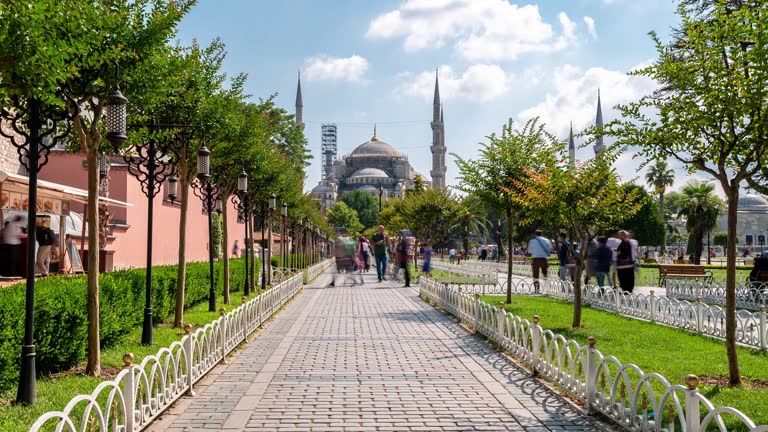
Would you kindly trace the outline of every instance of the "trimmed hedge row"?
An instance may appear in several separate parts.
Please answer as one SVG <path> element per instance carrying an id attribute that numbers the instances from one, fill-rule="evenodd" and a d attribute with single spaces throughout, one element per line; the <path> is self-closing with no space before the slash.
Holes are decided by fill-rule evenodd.
<path id="1" fill-rule="evenodd" d="M 310 257 L 309 254 L 289 254 L 285 261 L 287 265 L 285 267 L 292 268 L 297 268 L 300 263 L 307 264 Z M 270 260 L 273 267 L 284 267 L 281 264 L 282 257 L 278 255 L 273 255 Z"/>
<path id="2" fill-rule="evenodd" d="M 55 276 L 37 281 L 35 285 L 35 338 L 37 357 L 37 371 L 40 376 L 72 368 L 85 359 L 87 347 L 87 280 L 85 276 Z M 128 269 L 100 275 L 100 335 L 102 349 L 114 345 L 132 330 L 143 323 L 146 269 Z M 24 330 L 25 284 L 21 283 L 0 289 L 0 394 L 16 387 L 19 373 L 21 346 Z M 172 315 L 175 306 L 177 266 L 153 266 L 153 311 L 156 324 L 166 321 Z M 185 302 L 185 309 L 207 300 L 209 291 L 208 268 L 207 263 L 187 263 Z M 230 260 L 230 288 L 232 292 L 241 291 L 244 283 L 244 259 Z M 223 262 L 215 262 L 214 270 L 217 292 L 223 293 Z"/>

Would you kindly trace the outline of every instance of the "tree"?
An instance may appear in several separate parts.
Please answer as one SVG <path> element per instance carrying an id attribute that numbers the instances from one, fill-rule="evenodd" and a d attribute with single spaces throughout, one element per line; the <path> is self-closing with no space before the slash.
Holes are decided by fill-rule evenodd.
<path id="1" fill-rule="evenodd" d="M 344 228 L 350 236 L 354 237 L 358 236 L 363 227 L 358 218 L 357 212 L 346 205 L 343 201 L 340 201 L 335 203 L 332 207 L 327 210 L 326 215 L 328 221 L 332 226 Z"/>
<path id="2" fill-rule="evenodd" d="M 646 174 L 646 180 L 649 186 L 652 186 L 658 194 L 658 201 L 659 215 L 663 217 L 665 215 L 664 204 L 664 195 L 667 187 L 673 185 L 674 181 L 674 171 L 668 167 L 666 160 L 657 160 L 654 165 L 651 166 Z M 664 242 L 661 242 L 663 254 L 665 251 L 665 246 Z"/>
<path id="3" fill-rule="evenodd" d="M 621 187 L 628 193 L 632 193 L 637 196 L 637 200 L 640 205 L 638 211 L 623 222 L 621 227 L 615 227 L 617 230 L 622 228 L 631 231 L 634 237 L 640 244 L 648 246 L 653 245 L 665 245 L 666 224 L 659 213 L 659 208 L 650 195 L 644 188 L 630 183 L 626 183 Z"/>
<path id="4" fill-rule="evenodd" d="M 133 82 L 144 81 L 155 85 L 156 81 L 145 74 L 150 68 L 146 67 L 165 46 L 174 33 L 176 25 L 194 4 L 194 0 L 173 1 L 169 0 L 96 0 L 88 3 L 66 0 L 58 2 L 3 2 L 0 11 L 4 24 L 0 33 L 0 74 L 3 78 L 3 106 L 9 106 L 7 97 L 19 96 L 36 98 L 47 104 L 66 105 L 74 119 L 72 123 L 77 148 L 85 153 L 88 164 L 88 245 L 89 252 L 88 273 L 88 347 L 86 371 L 93 376 L 100 375 L 99 286 L 98 277 L 100 240 L 98 159 L 100 154 L 108 152 L 102 148 L 104 127 L 101 123 L 108 94 L 114 85 L 115 63 L 120 65 L 127 96 L 136 104 Z"/>
<path id="5" fill-rule="evenodd" d="M 464 209 L 459 200 L 448 191 L 432 189 L 428 189 L 418 194 L 410 194 L 404 199 L 405 205 L 404 216 L 409 228 L 421 243 L 429 242 L 436 247 L 442 247 L 446 245 L 452 232 L 460 223 L 464 214 Z"/>
<path id="6" fill-rule="evenodd" d="M 366 229 L 376 226 L 378 219 L 378 204 L 371 194 L 358 190 L 346 193 L 341 197 L 341 201 L 345 203 L 349 207 L 353 209 L 357 212 L 360 221 Z"/>
<path id="7" fill-rule="evenodd" d="M 523 221 L 543 220 L 553 225 L 566 228 L 579 243 L 581 252 L 576 257 L 576 270 L 574 292 L 574 307 L 572 325 L 575 329 L 581 326 L 582 284 L 584 269 L 589 258 L 589 246 L 599 233 L 620 225 L 635 213 L 641 206 L 639 199 L 639 187 L 627 188 L 622 186 L 611 166 L 616 161 L 616 153 L 614 148 L 605 149 L 597 158 L 580 162 L 573 168 L 563 159 L 550 157 L 543 161 L 546 168 L 538 171 L 527 168 L 529 177 L 516 181 L 516 188 L 503 188 L 504 192 L 512 199 L 528 211 L 528 219 Z M 573 242 L 569 242 L 570 253 L 573 253 Z"/>
<path id="8" fill-rule="evenodd" d="M 714 234 L 713 238 L 713 242 L 715 245 L 722 246 L 726 246 L 728 237 L 727 232 L 718 232 Z M 739 242 L 738 236 L 736 239 L 736 244 L 740 243 Z"/>
<path id="9" fill-rule="evenodd" d="M 529 173 L 539 171 L 544 168 L 541 163 L 545 158 L 543 154 L 554 151 L 557 147 L 557 139 L 540 125 L 537 117 L 530 120 L 519 130 L 513 129 L 512 119 L 503 126 L 501 135 L 492 134 L 487 137 L 488 144 L 482 143 L 478 160 L 466 160 L 454 154 L 459 170 L 459 190 L 469 194 L 474 194 L 488 206 L 504 212 L 507 222 L 508 237 L 507 250 L 512 250 L 513 215 L 523 206 L 504 190 L 514 190 L 517 186 L 517 182 L 528 177 Z M 508 278 L 506 302 L 511 303 L 512 278 Z M 508 273 L 512 275 L 512 260 L 508 260 Z"/>
<path id="10" fill-rule="evenodd" d="M 698 185 L 689 184 L 684 187 L 682 191 L 681 209 L 679 215 L 681 217 L 686 217 L 686 228 L 693 238 L 693 249 L 688 252 L 693 254 L 693 263 L 698 265 L 703 251 L 703 239 L 706 234 L 717 226 L 717 220 L 721 212 L 722 206 L 722 202 L 714 193 L 714 185 L 703 183 Z"/>
<path id="11" fill-rule="evenodd" d="M 729 384 L 741 384 L 736 346 L 736 245 L 735 241 L 740 184 L 759 174 L 768 162 L 768 155 L 765 101 L 768 94 L 768 39 L 764 38 L 766 17 L 761 3 L 739 2 L 692 1 L 677 7 L 681 22 L 670 44 L 664 43 L 655 33 L 651 33 L 659 58 L 655 63 L 632 73 L 657 80 L 661 85 L 660 89 L 630 104 L 618 107 L 624 119 L 608 125 L 608 132 L 618 138 L 617 143 L 639 147 L 639 155 L 651 159 L 673 158 L 690 170 L 702 171 L 720 184 L 727 199 L 728 219 L 725 325 L 726 348 L 729 366 Z M 690 4 L 703 6 L 704 12 L 693 10 Z"/>

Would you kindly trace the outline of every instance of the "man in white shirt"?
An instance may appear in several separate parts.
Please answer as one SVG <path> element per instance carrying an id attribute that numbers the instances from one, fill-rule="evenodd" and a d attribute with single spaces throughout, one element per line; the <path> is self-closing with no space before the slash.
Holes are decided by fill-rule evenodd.
<path id="1" fill-rule="evenodd" d="M 22 217 L 18 214 L 10 221 L 6 223 L 3 233 L 3 242 L 4 246 L 7 250 L 8 261 L 3 272 L 3 276 L 17 276 L 17 261 L 19 245 L 21 244 L 21 239 L 27 236 L 22 232 Z"/>
<path id="2" fill-rule="evenodd" d="M 533 258 L 532 263 L 532 270 L 533 274 L 535 291 L 539 292 L 539 278 L 540 272 L 543 273 L 544 278 L 548 277 L 548 268 L 549 264 L 548 259 L 552 251 L 552 245 L 549 239 L 543 237 L 543 232 L 540 230 L 536 230 L 536 236 L 528 242 L 527 253 Z"/>

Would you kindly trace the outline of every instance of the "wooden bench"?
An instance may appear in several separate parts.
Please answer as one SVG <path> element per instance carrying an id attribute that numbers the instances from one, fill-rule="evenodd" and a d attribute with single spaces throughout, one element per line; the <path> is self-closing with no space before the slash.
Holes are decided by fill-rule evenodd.
<path id="1" fill-rule="evenodd" d="M 666 280 L 669 278 L 681 278 L 702 279 L 707 282 L 711 282 L 713 277 L 712 272 L 699 265 L 680 265 L 682 264 L 669 265 L 659 264 L 659 286 L 666 286 Z"/>

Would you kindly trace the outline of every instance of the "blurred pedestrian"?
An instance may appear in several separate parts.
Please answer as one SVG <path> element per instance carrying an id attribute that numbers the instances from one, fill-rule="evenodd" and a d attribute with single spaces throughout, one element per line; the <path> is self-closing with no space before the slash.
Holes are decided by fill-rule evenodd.
<path id="1" fill-rule="evenodd" d="M 10 221 L 6 222 L 3 232 L 3 246 L 6 250 L 6 255 L 8 258 L 5 268 L 3 272 L 3 276 L 17 276 L 18 274 L 17 270 L 18 252 L 19 247 L 22 238 L 27 236 L 23 233 L 22 222 L 22 217 L 19 215 L 15 215 Z"/>
<path id="2" fill-rule="evenodd" d="M 528 242 L 527 253 L 533 258 L 532 263 L 532 275 L 534 279 L 535 292 L 539 292 L 539 276 L 541 272 L 545 278 L 548 277 L 548 268 L 549 264 L 548 260 L 552 250 L 552 245 L 549 239 L 545 238 L 542 230 L 536 230 L 535 232 L 536 236 Z"/>
<path id="3" fill-rule="evenodd" d="M 622 230 L 619 234 L 620 243 L 617 249 L 617 272 L 620 288 L 629 293 L 633 292 L 635 280 L 635 266 L 633 253 L 631 244 L 629 240 L 629 232 Z"/>
<path id="4" fill-rule="evenodd" d="M 54 240 L 54 232 L 48 226 L 50 223 L 50 218 L 37 218 L 36 225 L 36 237 L 38 245 L 35 266 L 35 273 L 44 276 L 48 276 L 49 272 L 51 254 L 51 250 Z"/>

